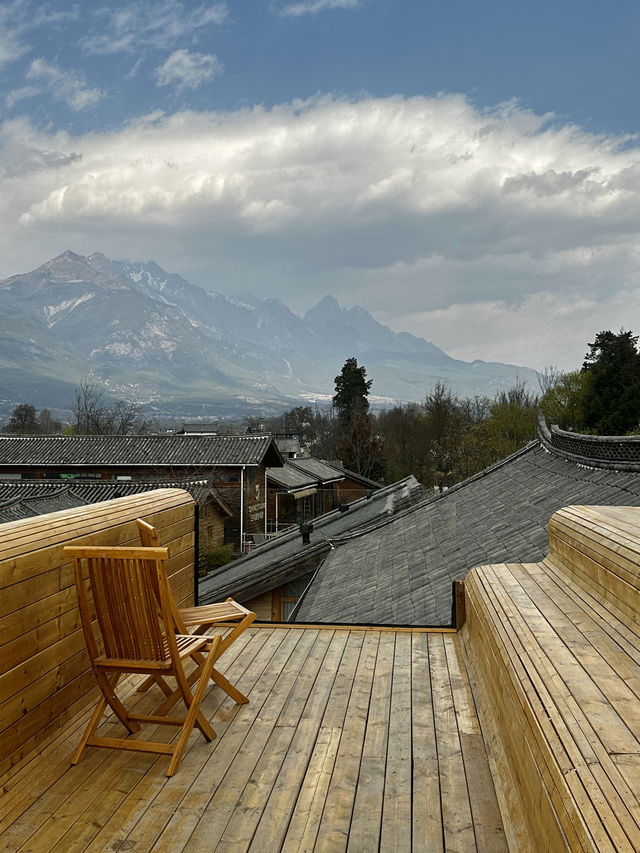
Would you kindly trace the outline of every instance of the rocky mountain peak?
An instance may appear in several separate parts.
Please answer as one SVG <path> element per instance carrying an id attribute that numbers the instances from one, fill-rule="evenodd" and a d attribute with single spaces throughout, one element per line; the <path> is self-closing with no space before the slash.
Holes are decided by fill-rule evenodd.
<path id="1" fill-rule="evenodd" d="M 274 407 L 281 411 L 304 400 L 331 396 L 334 378 L 347 357 L 356 356 L 374 382 L 373 393 L 390 401 L 423 399 L 436 380 L 449 381 L 454 391 L 465 395 L 488 394 L 512 385 L 517 377 L 535 379 L 534 371 L 501 364 L 466 363 L 455 360 L 426 340 L 406 333 L 397 333 L 376 321 L 363 307 L 343 309 L 332 295 L 325 296 L 301 318 L 277 299 L 237 298 L 203 290 L 174 273 L 168 273 L 155 262 L 112 261 L 99 251 L 85 257 L 68 250 L 34 270 L 0 282 L 0 316 L 11 317 L 10 327 L 22 329 L 22 336 L 41 343 L 52 355 L 45 366 L 41 356 L 29 363 L 28 351 L 0 338 L 0 358 L 6 366 L 0 397 L 7 404 L 22 402 L 27 376 L 42 395 L 48 387 L 52 396 L 65 390 L 65 405 L 78 378 L 89 373 L 119 396 L 156 401 L 157 406 L 191 406 L 203 401 L 214 408 L 221 401 L 242 411 L 242 402 Z M 55 408 L 60 401 L 46 396 L 33 403 Z M 10 389 L 9 376 L 16 377 Z"/>
<path id="2" fill-rule="evenodd" d="M 305 322 L 326 322 L 343 316 L 343 310 L 336 299 L 331 295 L 326 295 L 312 308 L 305 313 L 304 318 Z"/>

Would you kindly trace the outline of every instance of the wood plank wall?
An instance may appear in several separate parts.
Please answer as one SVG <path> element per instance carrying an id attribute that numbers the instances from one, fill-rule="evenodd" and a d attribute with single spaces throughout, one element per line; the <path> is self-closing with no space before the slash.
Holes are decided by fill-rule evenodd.
<path id="1" fill-rule="evenodd" d="M 95 544 L 114 545 L 139 544 L 135 519 L 141 517 L 158 528 L 160 544 L 170 547 L 168 570 L 173 591 L 180 607 L 194 604 L 194 500 L 182 489 L 160 489 L 155 491 L 0 525 L 0 776 L 20 762 L 46 738 L 85 707 L 96 693 L 80 624 L 72 567 L 62 548 L 69 544 Z"/>

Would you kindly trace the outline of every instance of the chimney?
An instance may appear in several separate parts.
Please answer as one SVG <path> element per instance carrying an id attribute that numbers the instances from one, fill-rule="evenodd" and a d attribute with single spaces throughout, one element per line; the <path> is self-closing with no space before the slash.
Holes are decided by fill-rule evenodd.
<path id="1" fill-rule="evenodd" d="M 305 522 L 300 525 L 300 530 L 302 537 L 302 544 L 306 545 L 310 544 L 310 535 L 313 530 L 313 524 L 309 522 Z"/>

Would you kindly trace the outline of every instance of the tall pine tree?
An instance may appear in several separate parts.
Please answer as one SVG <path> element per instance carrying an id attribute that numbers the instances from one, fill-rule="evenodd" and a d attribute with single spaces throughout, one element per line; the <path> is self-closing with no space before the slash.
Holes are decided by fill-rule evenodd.
<path id="1" fill-rule="evenodd" d="M 589 344 L 590 349 L 585 358 L 582 369 L 588 376 L 586 393 L 583 402 L 584 426 L 600 435 L 622 435 L 638 427 L 640 423 L 640 355 L 637 350 L 638 337 L 622 330 L 617 335 L 610 331 L 602 331 L 596 335 L 594 342 Z"/>
<path id="2" fill-rule="evenodd" d="M 336 393 L 333 398 L 333 404 L 338 416 L 340 438 L 338 453 L 345 467 L 371 479 L 381 478 L 383 471 L 380 443 L 373 434 L 368 397 L 373 380 L 366 380 L 366 368 L 358 365 L 356 357 L 346 359 L 341 372 L 335 379 Z"/>

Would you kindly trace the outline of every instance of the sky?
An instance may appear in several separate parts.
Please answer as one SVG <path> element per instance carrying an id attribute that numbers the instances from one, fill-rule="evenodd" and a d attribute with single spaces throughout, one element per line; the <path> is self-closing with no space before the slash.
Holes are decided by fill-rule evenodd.
<path id="1" fill-rule="evenodd" d="M 455 357 L 575 370 L 600 329 L 640 331 L 640 50 L 640 4 L 635 0 L 528 0 L 227 0 L 213 3 L 182 0 L 136 0 L 86 3 L 0 0 L 0 279 L 32 269 L 68 249 L 84 255 L 97 251 L 117 260 L 151 260 L 199 285 L 225 294 L 278 298 L 300 315 L 330 293 L 346 308 L 359 304 L 385 325 L 428 339 Z"/>

